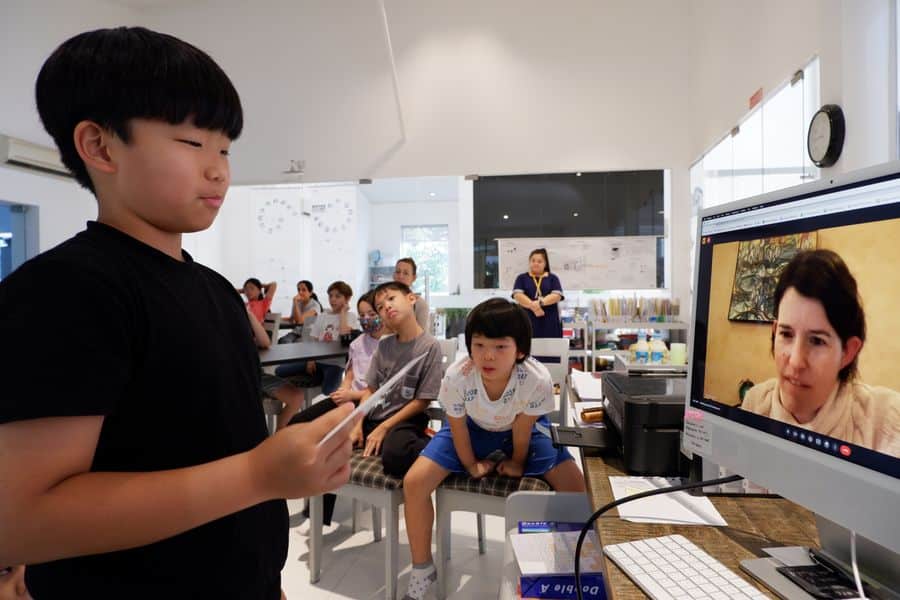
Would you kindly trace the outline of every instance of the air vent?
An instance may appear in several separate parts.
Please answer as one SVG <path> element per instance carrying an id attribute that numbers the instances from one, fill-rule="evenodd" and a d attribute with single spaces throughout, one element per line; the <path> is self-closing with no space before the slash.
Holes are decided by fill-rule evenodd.
<path id="1" fill-rule="evenodd" d="M 56 150 L 4 135 L 0 135 L 0 163 L 68 177 L 73 177 L 60 160 L 59 154 Z"/>

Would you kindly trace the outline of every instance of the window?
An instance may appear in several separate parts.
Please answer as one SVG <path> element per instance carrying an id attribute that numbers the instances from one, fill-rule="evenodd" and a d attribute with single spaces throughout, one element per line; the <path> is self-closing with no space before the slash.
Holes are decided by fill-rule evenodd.
<path id="1" fill-rule="evenodd" d="M 819 61 L 817 57 L 764 99 L 762 103 L 749 112 L 734 129 L 695 162 L 690 168 L 690 183 L 692 203 L 691 233 L 691 263 L 693 268 L 698 213 L 702 209 L 803 183 L 819 177 L 818 169 L 813 165 L 806 152 L 806 132 L 809 121 L 819 106 Z"/>
<path id="2" fill-rule="evenodd" d="M 401 226 L 401 252 L 404 257 L 408 256 L 413 258 L 417 265 L 417 278 L 414 284 L 414 291 L 424 293 L 426 277 L 430 293 L 449 293 L 449 227 L 444 225 Z"/>
<path id="3" fill-rule="evenodd" d="M 696 196 L 698 187 L 702 201 L 696 208 L 705 208 L 803 183 L 818 178 L 818 172 L 806 154 L 806 131 L 808 123 L 819 104 L 819 60 L 814 59 L 743 118 L 735 128 L 696 162 L 692 168 L 691 184 L 692 196 Z M 702 175 L 693 173 L 697 165 L 702 165 Z"/>
<path id="4" fill-rule="evenodd" d="M 500 288 L 499 239 L 520 238 L 535 238 L 655 236 L 664 241 L 665 231 L 665 195 L 664 170 L 646 171 L 556 173 L 498 176 L 481 176 L 473 184 L 473 286 L 477 289 Z M 660 241 L 657 250 L 656 287 L 664 287 L 665 242 Z M 528 264 L 521 264 L 521 271 L 525 271 Z"/>

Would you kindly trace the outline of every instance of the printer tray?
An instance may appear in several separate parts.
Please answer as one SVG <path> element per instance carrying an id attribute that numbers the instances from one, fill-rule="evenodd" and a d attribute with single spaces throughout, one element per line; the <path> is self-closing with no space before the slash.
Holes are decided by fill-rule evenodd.
<path id="1" fill-rule="evenodd" d="M 580 427 L 574 426 L 561 426 L 553 424 L 551 428 L 551 436 L 554 447 L 569 446 L 580 447 L 597 451 L 615 447 L 615 444 L 610 441 L 610 432 L 605 425 L 603 426 Z"/>

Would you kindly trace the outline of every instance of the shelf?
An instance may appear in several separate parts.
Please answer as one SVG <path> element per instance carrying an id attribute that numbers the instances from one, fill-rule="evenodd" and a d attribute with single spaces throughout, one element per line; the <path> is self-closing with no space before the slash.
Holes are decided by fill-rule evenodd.
<path id="1" fill-rule="evenodd" d="M 689 328 L 689 323 L 681 322 L 663 321 L 665 322 L 593 322 L 593 326 L 595 330 L 630 329 L 646 329 L 669 330 L 685 330 Z"/>

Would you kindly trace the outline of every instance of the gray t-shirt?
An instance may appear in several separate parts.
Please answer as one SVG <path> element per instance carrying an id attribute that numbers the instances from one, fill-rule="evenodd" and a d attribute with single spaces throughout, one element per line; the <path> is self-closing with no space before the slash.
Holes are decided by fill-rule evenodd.
<path id="1" fill-rule="evenodd" d="M 367 384 L 373 391 L 414 358 L 424 354 L 428 354 L 423 360 L 414 366 L 388 394 L 384 406 L 376 406 L 369 414 L 368 418 L 377 421 L 385 420 L 395 413 L 412 399 L 433 400 L 438 398 L 442 376 L 442 355 L 440 345 L 433 336 L 425 333 L 408 342 L 399 342 L 395 334 L 381 339 L 373 357 L 366 375 Z"/>

